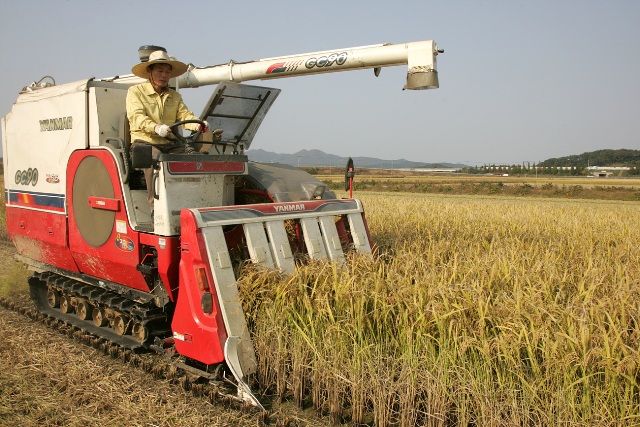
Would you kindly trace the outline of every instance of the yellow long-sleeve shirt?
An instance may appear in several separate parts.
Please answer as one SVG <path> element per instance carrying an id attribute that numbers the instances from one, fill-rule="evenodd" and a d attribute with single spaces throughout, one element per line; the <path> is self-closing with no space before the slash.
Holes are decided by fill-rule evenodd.
<path id="1" fill-rule="evenodd" d="M 174 90 L 169 88 L 161 95 L 157 94 L 150 82 L 146 82 L 130 87 L 127 94 L 126 101 L 127 116 L 130 124 L 131 141 L 141 139 L 154 144 L 166 144 L 170 142 L 155 133 L 155 126 L 159 124 L 171 125 L 179 121 L 199 119 L 185 105 L 180 94 Z M 191 130 L 198 130 L 198 124 L 185 124 L 185 128 Z"/>

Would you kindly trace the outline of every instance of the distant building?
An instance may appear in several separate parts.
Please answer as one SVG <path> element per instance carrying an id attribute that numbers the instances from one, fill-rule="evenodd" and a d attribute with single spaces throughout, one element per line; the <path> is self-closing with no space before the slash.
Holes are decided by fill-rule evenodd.
<path id="1" fill-rule="evenodd" d="M 442 167 L 438 168 L 399 168 L 394 170 L 404 171 L 417 172 L 432 173 L 436 172 L 441 173 L 453 173 L 457 172 L 461 169 L 459 168 L 455 168 Z"/>
<path id="2" fill-rule="evenodd" d="M 626 166 L 616 167 L 606 167 L 594 166 L 590 166 L 586 169 L 588 169 L 590 173 L 594 176 L 604 178 L 608 177 L 614 174 L 615 171 L 619 173 L 623 171 L 628 171 L 632 169 Z"/>

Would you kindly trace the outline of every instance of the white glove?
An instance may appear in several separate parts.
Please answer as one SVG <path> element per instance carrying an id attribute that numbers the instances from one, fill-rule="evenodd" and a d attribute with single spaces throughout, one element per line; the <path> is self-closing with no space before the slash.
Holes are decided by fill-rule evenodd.
<path id="1" fill-rule="evenodd" d="M 209 128 L 208 123 L 207 121 L 203 121 L 204 125 L 204 129 L 201 124 L 200 126 L 199 124 L 199 129 L 197 130 L 202 130 L 200 131 L 204 132 L 208 131 Z"/>
<path id="2" fill-rule="evenodd" d="M 170 127 L 168 125 L 164 124 L 158 124 L 160 125 L 156 125 L 154 129 L 155 133 L 162 137 L 166 137 L 171 131 Z"/>

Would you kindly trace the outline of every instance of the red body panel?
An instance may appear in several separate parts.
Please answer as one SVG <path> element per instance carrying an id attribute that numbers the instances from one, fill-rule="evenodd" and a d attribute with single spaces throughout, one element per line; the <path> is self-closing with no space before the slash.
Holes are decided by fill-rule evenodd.
<path id="1" fill-rule="evenodd" d="M 88 202 L 90 206 L 96 209 L 101 209 L 113 211 L 118 211 L 121 209 L 120 204 L 120 200 L 108 198 L 92 196 L 88 198 Z"/>
<path id="2" fill-rule="evenodd" d="M 81 150 L 73 153 L 70 158 L 67 169 L 67 182 L 69 234 L 69 247 L 80 272 L 88 275 L 124 285 L 143 291 L 148 292 L 149 288 L 142 275 L 136 268 L 140 261 L 141 256 L 139 240 L 139 233 L 131 229 L 128 222 L 123 200 L 118 170 L 111 152 L 104 150 Z M 98 158 L 108 171 L 114 190 L 114 199 L 118 201 L 118 209 L 115 213 L 115 221 L 120 224 L 120 229 L 114 224 L 111 234 L 105 243 L 99 247 L 95 247 L 86 242 L 79 231 L 73 205 L 73 186 L 75 173 L 81 161 L 90 156 Z M 110 206 L 116 206 L 115 202 L 111 199 Z M 89 204 L 91 200 L 79 202 Z"/>
<path id="3" fill-rule="evenodd" d="M 149 288 L 142 275 L 136 268 L 142 259 L 141 244 L 157 248 L 158 274 L 168 293 L 171 301 L 175 302 L 178 296 L 180 248 L 180 237 L 163 237 L 152 234 L 140 233 L 131 228 L 127 218 L 118 171 L 111 152 L 104 150 L 81 150 L 72 154 L 67 169 L 67 184 L 66 195 L 11 190 L 5 191 L 7 230 L 20 255 L 70 272 L 81 273 L 148 292 Z M 119 230 L 115 225 L 107 241 L 99 247 L 93 247 L 84 240 L 78 229 L 73 206 L 73 183 L 75 172 L 80 162 L 89 156 L 97 157 L 108 171 L 114 190 L 114 197 L 89 196 L 86 202 L 91 208 L 115 212 L 115 221 L 119 222 Z"/>
<path id="4" fill-rule="evenodd" d="M 67 220 L 64 214 L 50 212 L 38 210 L 25 209 L 20 207 L 6 206 L 7 230 L 16 247 L 18 254 L 34 260 L 53 265 L 74 272 L 79 271 L 69 251 L 67 236 Z"/>
<path id="5" fill-rule="evenodd" d="M 182 252 L 180 262 L 180 276 L 179 293 L 172 323 L 172 328 L 176 350 L 181 354 L 207 364 L 215 364 L 224 361 L 223 344 L 226 340 L 227 336 L 220 310 L 203 237 L 197 226 L 192 212 L 184 209 L 181 213 Z M 202 268 L 206 270 L 208 283 L 213 299 L 213 309 L 211 314 L 204 313 L 202 306 L 202 297 L 208 290 L 201 290 L 196 280 L 195 268 Z"/>
<path id="6" fill-rule="evenodd" d="M 179 273 L 180 251 L 180 237 L 164 237 L 152 234 L 140 233 L 139 240 L 141 244 L 151 246 L 157 248 L 158 260 L 158 274 L 164 285 L 169 295 L 172 302 L 175 302 L 178 296 L 178 290 L 179 282 L 178 277 Z"/>

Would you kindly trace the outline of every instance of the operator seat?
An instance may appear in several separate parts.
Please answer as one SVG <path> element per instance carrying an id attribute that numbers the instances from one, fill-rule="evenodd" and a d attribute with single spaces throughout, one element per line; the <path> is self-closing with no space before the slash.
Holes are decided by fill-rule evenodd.
<path id="1" fill-rule="evenodd" d="M 128 118 L 126 113 L 120 118 L 119 129 L 119 134 L 122 141 L 122 146 L 121 148 L 127 152 L 130 152 L 131 140 L 130 130 L 130 126 Z"/>
<path id="2" fill-rule="evenodd" d="M 127 178 L 126 178 L 131 190 L 146 190 L 146 184 L 143 172 L 132 167 L 132 159 L 130 125 L 126 112 L 121 117 L 119 124 L 119 133 L 121 142 L 122 156 L 125 166 L 128 171 Z"/>

